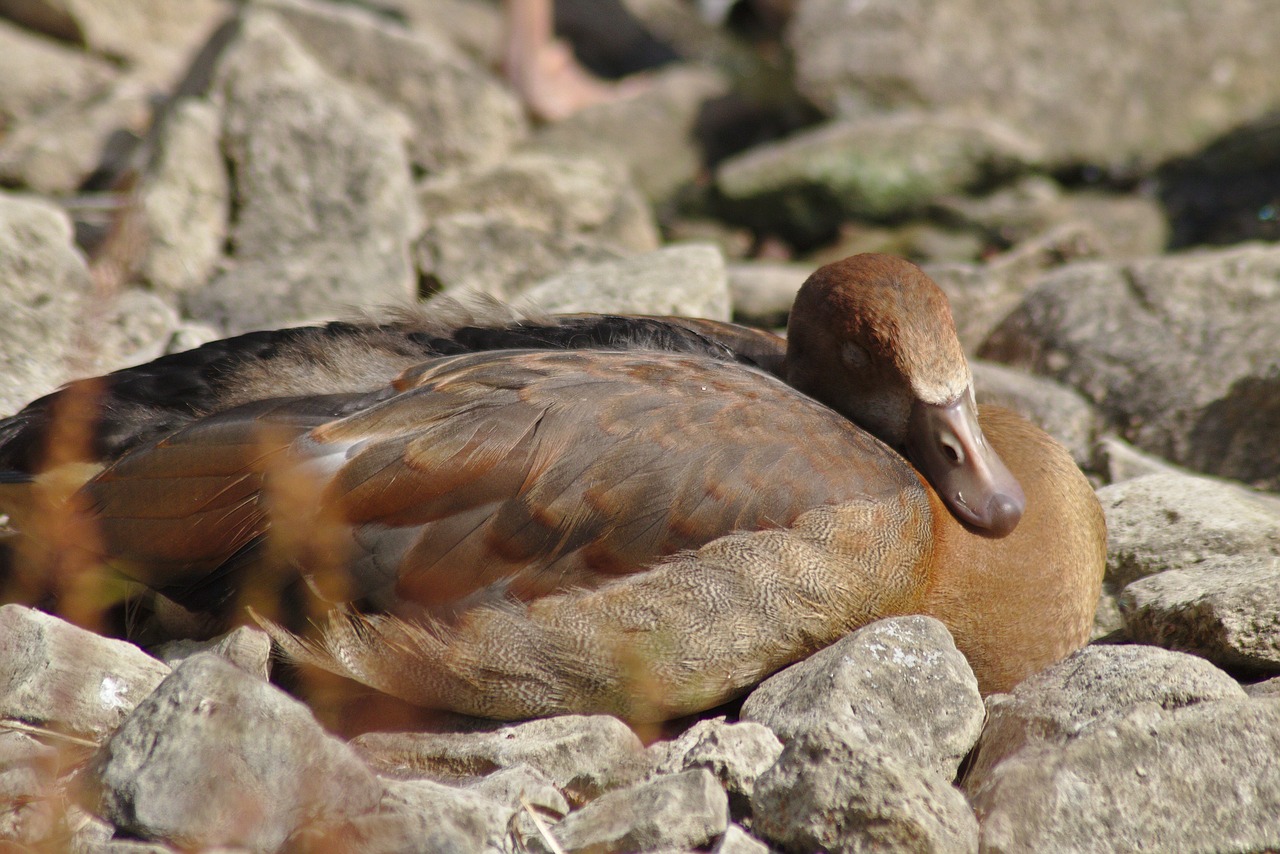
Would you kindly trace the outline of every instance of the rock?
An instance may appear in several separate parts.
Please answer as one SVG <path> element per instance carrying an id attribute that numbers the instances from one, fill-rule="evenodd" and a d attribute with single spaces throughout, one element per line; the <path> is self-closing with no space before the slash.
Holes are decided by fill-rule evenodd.
<path id="1" fill-rule="evenodd" d="M 1280 767 L 1273 759 L 1280 747 L 1280 702 L 1266 699 L 1240 699 L 1201 703 L 1167 711 L 1152 704 L 1140 704 L 1118 721 L 1088 728 L 1077 737 L 1053 750 L 1022 752 L 996 766 L 986 785 L 971 798 L 980 818 L 983 850 L 1013 852 L 1153 849 L 1186 851 L 1265 850 L 1280 848 L 1280 827 L 1274 820 L 1280 812 Z"/>
<path id="2" fill-rule="evenodd" d="M 126 62 L 143 74 L 151 85 L 166 85 L 174 81 L 188 60 L 207 36 L 230 12 L 231 4 L 222 0 L 185 0 L 181 5 L 159 0 L 0 0 L 0 14 L 30 28 L 62 40 L 84 45 L 95 54 Z"/>
<path id="3" fill-rule="evenodd" d="M 90 770 L 96 811 L 121 829 L 144 839 L 165 841 L 181 847 L 240 846 L 274 851 L 297 829 L 322 816 L 330 820 L 374 810 L 382 799 L 383 787 L 347 745 L 325 734 L 305 705 L 216 655 L 200 654 L 185 661 L 130 716 L 94 759 Z"/>
<path id="4" fill-rule="evenodd" d="M 785 744 L 811 730 L 837 733 L 851 745 L 873 744 L 909 767 L 918 766 L 950 780 L 980 734 L 984 712 L 975 677 L 942 623 L 930 617 L 914 616 L 888 619 L 872 623 L 763 682 L 744 702 L 740 718 L 769 726 Z"/>
<path id="5" fill-rule="evenodd" d="M 653 73 L 645 89 L 630 97 L 593 106 L 538 131 L 525 146 L 530 149 L 568 156 L 611 157 L 627 168 L 638 186 L 654 203 L 669 200 L 678 189 L 693 182 L 703 167 L 703 157 L 695 132 L 705 103 L 728 93 L 728 83 L 719 73 L 695 65 L 673 64 Z"/>
<path id="6" fill-rule="evenodd" d="M 319 853 L 337 850 L 392 854 L 411 851 L 426 854 L 450 854 L 467 851 L 504 851 L 507 826 L 514 812 L 513 807 L 497 803 L 477 793 L 422 780 L 387 781 L 386 789 L 376 812 L 359 815 L 344 822 L 315 824 L 307 827 L 290 842 L 289 850 Z"/>
<path id="7" fill-rule="evenodd" d="M 709 771 L 699 768 L 677 774 L 660 776 L 648 782 L 602 795 L 550 828 L 550 833 L 564 852 L 623 852 L 695 849 L 704 846 L 726 831 L 728 810 L 726 794 Z M 536 850 L 545 850 L 533 839 Z"/>
<path id="8" fill-rule="evenodd" d="M 978 360 L 971 362 L 978 404 L 999 405 L 1019 412 L 1067 447 L 1078 466 L 1087 467 L 1092 462 L 1095 433 L 1099 419 L 1092 406 L 1077 392 L 1059 383 L 989 362 Z"/>
<path id="9" fill-rule="evenodd" d="M 1259 559 L 1280 554 L 1280 503 L 1236 485 L 1180 472 L 1168 472 L 1139 477 L 1097 490 L 1108 528 L 1107 583 L 1118 591 L 1139 578 L 1168 570 L 1188 568 L 1219 556 L 1239 556 Z"/>
<path id="10" fill-rule="evenodd" d="M 375 769 L 401 777 L 428 777 L 445 780 L 473 777 L 524 764 L 544 774 L 554 785 L 572 799 L 585 800 L 633 779 L 640 771 L 642 747 L 635 733 L 618 719 L 607 716 L 561 716 L 467 733 L 367 733 L 354 739 L 351 744 Z"/>
<path id="11" fill-rule="evenodd" d="M 1190 473 L 1153 455 L 1144 453 L 1123 440 L 1113 435 L 1104 435 L 1099 438 L 1096 450 L 1097 454 L 1095 465 L 1102 473 L 1107 483 L 1114 484 L 1152 474 L 1174 474 L 1189 475 Z"/>
<path id="12" fill-rule="evenodd" d="M 1280 673 L 1280 557 L 1240 556 L 1213 558 L 1184 569 L 1172 569 L 1134 582 L 1126 586 L 1118 599 L 1128 635 L 1135 640 L 1200 655 L 1224 668 Z"/>
<path id="13" fill-rule="evenodd" d="M 843 852 L 905 850 L 939 852 L 977 852 L 978 825 L 963 795 L 936 775 L 889 750 L 867 743 L 853 743 L 837 728 L 821 722 L 790 740 L 777 763 L 759 779 L 752 802 L 755 832 L 785 850 Z"/>
<path id="14" fill-rule="evenodd" d="M 573 267 L 528 289 L 518 303 L 548 313 L 592 312 L 677 315 L 729 320 L 729 295 L 724 260 L 718 249 L 707 245 L 671 246 L 641 255 L 616 261 Z"/>
<path id="15" fill-rule="evenodd" d="M 700 721 L 670 742 L 659 742 L 649 748 L 653 771 L 658 774 L 672 774 L 694 768 L 705 768 L 713 774 L 729 796 L 730 815 L 739 819 L 749 817 L 749 803 L 757 778 L 776 761 L 782 750 L 782 744 L 768 727 L 752 722 L 726 723 L 722 717 Z"/>
<path id="16" fill-rule="evenodd" d="M 465 289 L 511 298 L 541 278 L 557 273 L 573 262 L 601 262 L 632 253 L 655 250 L 659 244 L 657 229 L 647 205 L 620 169 L 588 158 L 568 158 L 539 154 L 519 154 L 494 169 L 470 173 L 456 173 L 422 183 L 418 198 L 427 226 L 414 248 L 419 270 L 446 289 Z"/>
<path id="17" fill-rule="evenodd" d="M 721 163 L 716 173 L 716 186 L 734 218 L 808 246 L 833 235 L 840 221 L 849 218 L 885 219 L 916 211 L 935 198 L 967 188 L 993 175 L 1009 174 L 1037 161 L 1037 152 L 1017 136 L 1004 131 L 998 124 L 967 118 L 905 113 L 823 125 L 775 143 L 758 146 Z"/>
<path id="18" fill-rule="evenodd" d="M 153 654 L 171 667 L 176 667 L 191 656 L 207 652 L 221 657 L 250 673 L 265 679 L 269 678 L 271 663 L 271 639 L 265 632 L 255 627 L 241 626 L 220 636 L 206 641 L 186 640 L 175 640 L 161 644 L 152 650 Z"/>
<path id="19" fill-rule="evenodd" d="M 431 174 L 464 167 L 494 166 L 528 133 L 520 101 L 493 75 L 438 34 L 423 29 L 409 30 L 367 10 L 348 5 L 307 0 L 269 0 L 261 4 L 279 14 L 296 34 L 304 47 L 333 75 L 371 90 L 414 122 L 414 130 L 409 139 L 410 156 L 415 166 Z"/>
<path id="20" fill-rule="evenodd" d="M 992 695 L 987 701 L 988 718 L 975 757 L 965 776 L 964 787 L 972 797 L 983 789 L 998 764 L 1023 752 L 1058 748 L 1087 731 L 1112 725 L 1141 703 L 1154 704 L 1168 711 L 1200 703 L 1240 699 L 1245 693 L 1231 677 L 1201 658 L 1147 646 L 1101 645 L 1082 648 L 1057 664 L 1019 684 L 1011 694 Z"/>
<path id="21" fill-rule="evenodd" d="M 1044 374 L 1075 387 L 1097 405 L 1110 424 L 1140 449 L 1204 472 L 1234 478 L 1265 488 L 1280 488 L 1280 446 L 1272 440 L 1280 420 L 1280 357 L 1273 345 L 1274 331 L 1280 323 L 1280 248 L 1263 244 L 1120 263 L 1079 263 L 1047 275 L 990 337 L 978 355 Z"/>
<path id="22" fill-rule="evenodd" d="M 109 63 L 22 30 L 7 21 L 0 21 L 0 79 L 5 79 L 5 86 L 0 89 L 0 129 L 9 126 L 19 119 L 40 114 L 69 104 L 85 105 L 108 90 L 118 73 Z"/>
<path id="23" fill-rule="evenodd" d="M 264 11 L 251 11 L 245 14 L 240 33 L 222 55 L 216 73 L 216 89 L 226 101 L 223 142 L 234 174 L 235 213 L 230 233 L 234 259 L 228 272 L 188 296 L 185 305 L 191 315 L 235 331 L 333 315 L 353 305 L 401 303 L 414 297 L 416 281 L 409 254 L 418 219 L 409 167 L 393 113 L 328 74 L 293 41 L 280 21 Z"/>
<path id="24" fill-rule="evenodd" d="M 501 8 L 469 0 L 384 0 L 378 6 L 395 14 L 413 31 L 447 39 L 486 67 L 497 68 L 502 63 L 505 28 Z"/>
<path id="25" fill-rule="evenodd" d="M 734 318 L 742 322 L 761 327 L 785 327 L 796 293 L 812 270 L 805 265 L 755 262 L 728 265 L 727 272 Z"/>
<path id="26" fill-rule="evenodd" d="M 169 668 L 129 643 L 104 638 L 33 609 L 11 604 L 0 606 L 0 716 L 100 741 L 118 728 L 128 715 L 169 673 Z"/>
<path id="27" fill-rule="evenodd" d="M 548 777 L 533 767 L 522 765 L 513 765 L 490 773 L 468 784 L 467 789 L 498 803 L 508 806 L 514 811 L 520 811 L 525 804 L 537 810 L 544 816 L 553 816 L 557 820 L 570 812 L 569 803 Z"/>
<path id="28" fill-rule="evenodd" d="M 57 751 L 22 733 L 11 731 L 0 731 L 0 839 L 17 849 L 49 840 L 58 820 L 56 808 L 55 781 L 59 763 Z"/>
<path id="29" fill-rule="evenodd" d="M 1272 110 L 1280 98 L 1270 47 L 1280 36 L 1280 23 L 1251 0 L 1192 0 L 1174 12 L 1157 0 L 1117 8 L 1103 1 L 1042 3 L 1010 16 L 1005 9 L 978 2 L 929 3 L 910 9 L 888 0 L 849 4 L 843 0 L 808 0 L 798 5 L 786 38 L 797 64 L 797 87 L 830 113 L 852 117 L 906 108 L 965 112 L 1002 122 L 1042 144 L 1052 164 L 1063 166 L 1084 163 L 1140 169 L 1198 149 L 1215 138 Z M 1183 36 L 1193 26 L 1199 37 L 1190 41 Z"/>
<path id="30" fill-rule="evenodd" d="M 176 296 L 200 288 L 211 275 L 225 245 L 231 204 L 229 178 L 220 145 L 221 115 L 215 106 L 204 99 L 186 98 L 172 105 L 159 132 L 153 157 L 142 175 L 136 200 L 145 223 L 147 242 L 139 273 L 143 281 L 159 293 Z"/>
<path id="31" fill-rule="evenodd" d="M 711 850 L 711 854 L 769 854 L 768 846 L 750 835 L 738 825 L 730 824 L 721 838 Z"/>
<path id="32" fill-rule="evenodd" d="M 1280 677 L 1273 677 L 1273 678 L 1249 685 L 1244 686 L 1245 693 L 1251 697 L 1267 698 L 1280 697 Z"/>
<path id="33" fill-rule="evenodd" d="M 145 362 L 164 354 L 171 338 L 182 325 L 175 308 L 156 294 L 137 289 L 127 289 L 104 299 L 89 299 L 80 313 L 80 319 L 89 321 L 95 330 L 91 350 L 83 354 L 88 363 L 79 370 L 90 375 L 108 372 L 124 366 Z M 77 319 L 69 317 L 64 322 L 75 323 Z"/>

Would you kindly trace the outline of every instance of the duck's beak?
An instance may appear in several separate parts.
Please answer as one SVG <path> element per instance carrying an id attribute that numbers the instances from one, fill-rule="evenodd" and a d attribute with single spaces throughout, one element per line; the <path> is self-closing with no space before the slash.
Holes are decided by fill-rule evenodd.
<path id="1" fill-rule="evenodd" d="M 909 457 L 959 519 L 996 537 L 1003 537 L 1012 532 L 1022 517 L 1026 500 L 1021 486 L 987 441 L 979 425 L 974 397 L 970 388 L 950 404 L 936 405 L 915 401 L 908 426 L 907 448 Z"/>

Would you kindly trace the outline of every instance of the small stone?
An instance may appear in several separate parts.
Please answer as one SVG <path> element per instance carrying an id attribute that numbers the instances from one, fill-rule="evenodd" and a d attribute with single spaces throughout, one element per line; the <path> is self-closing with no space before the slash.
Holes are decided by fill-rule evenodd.
<path id="1" fill-rule="evenodd" d="M 169 674 L 170 668 L 127 642 L 104 638 L 42 612 L 17 605 L 0 605 L 0 718 L 10 718 L 100 741 L 115 730 L 130 712 Z"/>
<path id="2" fill-rule="evenodd" d="M 746 323 L 764 327 L 780 327 L 785 325 L 797 292 L 812 270 L 802 265 L 754 262 L 728 265 L 728 278 L 734 317 Z"/>
<path id="3" fill-rule="evenodd" d="M 639 785 L 604 794 L 550 828 L 551 835 L 564 852 L 622 852 L 694 849 L 706 845 L 725 831 L 728 819 L 727 796 L 710 772 L 700 768 L 672 775 L 664 775 Z M 536 846 L 540 840 L 531 840 Z"/>
<path id="4" fill-rule="evenodd" d="M 907 765 L 917 765 L 950 780 L 980 734 L 985 711 L 973 672 L 941 622 L 926 616 L 886 619 L 871 624 L 766 680 L 747 699 L 740 714 L 743 720 L 763 723 L 785 743 L 812 729 L 841 733 L 851 745 L 875 744 Z"/>
<path id="5" fill-rule="evenodd" d="M 161 644 L 152 650 L 153 655 L 170 666 L 175 667 L 194 655 L 206 652 L 220 656 L 248 672 L 267 680 L 270 675 L 271 640 L 267 633 L 255 627 L 241 626 L 220 636 L 206 641 L 176 640 Z"/>
<path id="6" fill-rule="evenodd" d="M 782 744 L 770 729 L 762 724 L 746 721 L 729 724 L 722 717 L 700 721 L 670 742 L 659 742 L 648 749 L 654 760 L 653 769 L 656 774 L 669 774 L 700 767 L 712 772 L 728 794 L 731 813 L 735 818 L 749 817 L 749 801 L 757 778 L 776 761 L 782 750 Z"/>
<path id="7" fill-rule="evenodd" d="M 730 824 L 725 833 L 711 850 L 711 854 L 769 854 L 769 847 L 764 843 L 748 834 L 743 828 L 735 824 Z"/>

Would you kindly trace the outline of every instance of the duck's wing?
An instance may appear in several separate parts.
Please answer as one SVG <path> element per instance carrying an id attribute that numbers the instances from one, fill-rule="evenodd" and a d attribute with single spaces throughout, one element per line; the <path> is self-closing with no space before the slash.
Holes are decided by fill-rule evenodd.
<path id="1" fill-rule="evenodd" d="M 919 487 L 912 470 L 894 453 L 838 416 L 758 371 L 699 357 L 645 353 L 516 351 L 441 358 L 408 372 L 387 399 L 347 396 L 253 405 L 203 419 L 122 458 L 85 487 L 101 525 L 105 553 L 125 571 L 189 607 L 203 608 L 214 589 L 207 580 L 291 547 L 349 569 L 347 598 L 372 597 L 388 607 L 408 603 L 427 608 L 445 608 L 511 596 L 530 600 L 557 590 L 594 586 L 731 531 L 784 527 L 812 507 Z"/>

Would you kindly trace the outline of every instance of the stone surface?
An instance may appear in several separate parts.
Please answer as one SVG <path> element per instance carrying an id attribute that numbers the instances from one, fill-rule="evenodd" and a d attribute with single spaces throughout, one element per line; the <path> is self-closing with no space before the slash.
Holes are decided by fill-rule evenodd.
<path id="1" fill-rule="evenodd" d="M 881 620 L 856 631 L 835 644 L 769 678 L 750 694 L 742 708 L 741 719 L 766 724 L 785 744 L 811 730 L 837 734 L 851 745 L 873 744 L 908 767 L 919 766 L 949 781 L 979 736 L 985 712 L 971 668 L 956 648 L 944 625 L 933 618 L 917 616 Z"/>
<path id="2" fill-rule="evenodd" d="M 698 121 L 705 103 L 728 92 L 728 83 L 719 73 L 699 66 L 675 64 L 654 73 L 645 89 L 631 97 L 589 107 L 564 120 L 542 128 L 525 146 L 531 149 L 569 156 L 609 157 L 627 168 L 639 187 L 651 201 L 667 200 L 680 188 L 691 183 L 703 167 L 703 157 L 696 135 Z"/>
<path id="3" fill-rule="evenodd" d="M 56 807 L 55 780 L 59 764 L 58 751 L 22 733 L 0 730 L 0 844 L 7 843 L 20 850 L 22 846 L 35 845 L 50 838 L 58 819 Z"/>
<path id="4" fill-rule="evenodd" d="M 416 293 L 409 251 L 418 220 L 409 166 L 401 140 L 405 128 L 390 110 L 325 72 L 288 34 L 286 27 L 269 13 L 250 10 L 234 43 L 223 52 L 217 71 L 217 90 L 226 101 L 222 143 L 232 166 L 235 211 L 229 235 L 233 255 L 229 270 L 186 298 L 185 307 L 194 316 L 235 331 L 336 314 L 354 305 L 404 302 Z"/>
<path id="5" fill-rule="evenodd" d="M 1241 699 L 1202 703 L 1166 711 L 1152 704 L 1140 704 L 1118 721 L 1090 728 L 1056 750 L 1023 752 L 1000 764 L 972 800 L 981 822 L 983 850 L 1011 852 L 1110 850 L 1268 850 L 1280 847 L 1280 827 L 1273 818 L 1280 813 L 1280 766 L 1273 760 L 1280 748 L 1280 701 L 1272 699 Z"/>
<path id="6" fill-rule="evenodd" d="M 602 795 L 550 828 L 550 833 L 564 852 L 623 852 L 671 850 L 688 850 L 705 846 L 726 830 L 728 811 L 726 795 L 711 772 L 697 768 L 677 774 L 660 776 L 648 782 Z"/>
<path id="7" fill-rule="evenodd" d="M 427 226 L 414 247 L 420 272 L 446 289 L 466 289 L 509 297 L 574 262 L 598 262 L 659 247 L 656 225 L 645 201 L 619 168 L 588 158 L 528 153 L 513 156 L 494 169 L 455 173 L 421 183 L 417 197 Z"/>
<path id="8" fill-rule="evenodd" d="M 442 37 L 424 29 L 410 30 L 362 8 L 310 0 L 270 0 L 262 4 L 284 18 L 301 42 L 331 74 L 366 88 L 402 112 L 415 124 L 408 146 L 413 164 L 429 174 L 466 166 L 496 165 L 528 131 L 521 107 L 515 96 L 488 71 Z"/>
<path id="9" fill-rule="evenodd" d="M 9 126 L 17 119 L 38 114 L 71 103 L 82 105 L 105 92 L 118 74 L 109 63 L 23 30 L 7 21 L 0 20 L 0 79 L 5 80 L 5 86 L 0 89 L 0 129 Z"/>
<path id="10" fill-rule="evenodd" d="M 718 249 L 712 246 L 695 244 L 669 247 L 641 255 L 612 262 L 575 266 L 528 289 L 519 300 L 519 304 L 550 313 L 593 312 L 674 315 L 728 320 L 730 314 L 729 295 L 724 260 Z"/>
<path id="11" fill-rule="evenodd" d="M 1063 661 L 1019 684 L 1011 694 L 992 695 L 987 701 L 988 718 L 974 758 L 963 781 L 971 796 L 984 789 L 994 768 L 1007 759 L 1025 751 L 1054 749 L 1090 730 L 1112 725 L 1140 704 L 1154 704 L 1168 711 L 1200 703 L 1243 698 L 1244 692 L 1231 677 L 1201 658 L 1148 646 L 1101 645 L 1082 648 Z"/>
<path id="12" fill-rule="evenodd" d="M 1280 502 L 1234 484 L 1175 471 L 1142 476 L 1098 489 L 1098 497 L 1108 524 L 1107 583 L 1117 591 L 1137 579 L 1167 570 L 1189 568 L 1215 557 L 1230 556 L 1266 557 L 1280 555 Z"/>
<path id="13" fill-rule="evenodd" d="M 711 850 L 712 854 L 768 854 L 769 848 L 765 843 L 753 837 L 736 824 L 730 824 L 726 831 Z"/>
<path id="14" fill-rule="evenodd" d="M 155 142 L 155 154 L 143 174 L 136 198 L 145 223 L 147 242 L 139 273 L 143 281 L 159 293 L 176 295 L 197 289 L 208 279 L 221 255 L 226 239 L 231 203 L 230 180 L 220 145 L 221 115 L 215 106 L 204 99 L 186 98 L 171 106 Z"/>
<path id="15" fill-rule="evenodd" d="M 824 125 L 775 143 L 755 147 L 722 163 L 716 173 L 716 186 L 726 200 L 733 218 L 783 235 L 801 243 L 812 243 L 833 234 L 838 223 L 845 218 L 882 219 L 914 212 L 932 199 L 968 188 L 991 176 L 1012 173 L 1037 161 L 1037 151 L 1016 135 L 984 120 L 913 113 L 904 113 Z"/>
<path id="16" fill-rule="evenodd" d="M 910 850 L 936 852 L 977 852 L 978 824 L 963 795 L 932 772 L 896 755 L 894 751 L 867 743 L 853 744 L 837 729 L 821 723 L 790 740 L 777 763 L 759 779 L 752 802 L 755 832 L 784 850 L 844 852 Z"/>
<path id="17" fill-rule="evenodd" d="M 283 692 L 216 655 L 202 654 L 186 660 L 136 709 L 94 759 L 90 775 L 95 787 L 96 810 L 119 828 L 144 839 L 161 840 L 183 847 L 240 846 L 274 851 L 292 833 L 315 819 L 358 815 L 378 807 L 384 787 L 347 745 L 325 734 L 306 707 Z"/>
<path id="18" fill-rule="evenodd" d="M 694 768 L 704 768 L 713 773 L 728 795 L 731 815 L 739 819 L 749 816 L 749 801 L 758 777 L 775 763 L 782 750 L 782 744 L 772 730 L 761 724 L 748 721 L 729 724 L 722 717 L 699 721 L 671 742 L 658 742 L 649 748 L 653 771 L 658 774 L 671 774 Z"/>
<path id="19" fill-rule="evenodd" d="M 246 671 L 265 679 L 269 677 L 271 666 L 271 638 L 259 628 L 247 626 L 241 626 L 220 636 L 206 641 L 184 640 L 169 641 L 153 649 L 152 653 L 171 667 L 175 667 L 194 655 L 207 652 L 220 656 Z"/>
<path id="20" fill-rule="evenodd" d="M 1079 393 L 1059 383 L 989 362 L 977 360 L 971 362 L 977 402 L 982 405 L 993 404 L 1014 410 L 1042 428 L 1066 447 L 1078 465 L 1088 466 L 1093 456 L 1094 441 L 1099 419 L 1093 408 Z"/>
<path id="21" fill-rule="evenodd" d="M 641 770 L 642 747 L 635 733 L 618 719 L 606 716 L 562 716 L 467 733 L 367 733 L 356 738 L 351 744 L 377 771 L 403 777 L 425 777 L 446 780 L 472 777 L 519 765 L 528 765 L 545 775 L 554 786 L 580 802 L 633 779 Z"/>
<path id="22" fill-rule="evenodd" d="M 1198 470 L 1234 478 L 1265 488 L 1280 487 L 1280 446 L 1272 440 L 1280 420 L 1280 355 L 1274 346 L 1274 331 L 1280 323 L 1280 247 L 1248 244 L 1237 248 L 1118 263 L 1078 263 L 1046 276 L 988 339 L 979 355 L 1051 376 L 1076 388 L 1097 405 L 1113 427 L 1141 449 Z"/>
<path id="23" fill-rule="evenodd" d="M 41 612 L 13 604 L 0 606 L 0 718 L 9 718 L 100 741 L 118 728 L 128 715 L 169 673 L 169 668 L 131 644 L 99 636 Z"/>
<path id="24" fill-rule="evenodd" d="M 734 318 L 743 322 L 762 327 L 784 327 L 797 291 L 813 270 L 807 265 L 754 262 L 730 264 L 727 269 Z"/>
<path id="25" fill-rule="evenodd" d="M 797 60 L 798 87 L 826 110 L 851 117 L 891 109 L 959 110 L 1000 120 L 1042 143 L 1054 164 L 1149 165 L 1195 150 L 1220 135 L 1267 113 L 1280 101 L 1280 83 L 1272 72 L 1271 46 L 1280 35 L 1280 25 L 1264 0 L 1194 0 L 1172 7 L 1157 0 L 1116 6 L 1103 0 L 994 5 L 973 0 L 930 0 L 905 6 L 891 1 L 808 0 L 797 5 L 787 40 Z"/>
<path id="26" fill-rule="evenodd" d="M 1104 435 L 1099 438 L 1096 449 L 1097 455 L 1095 462 L 1107 483 L 1112 485 L 1154 474 L 1174 474 L 1187 475 L 1191 473 L 1154 455 L 1140 451 L 1129 443 L 1113 435 Z"/>
<path id="27" fill-rule="evenodd" d="M 1172 569 L 1134 582 L 1123 589 L 1119 601 L 1127 634 L 1137 641 L 1194 653 L 1223 667 L 1247 671 L 1280 672 L 1280 557 L 1239 556 L 1214 558 L 1184 569 Z"/>

